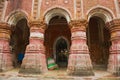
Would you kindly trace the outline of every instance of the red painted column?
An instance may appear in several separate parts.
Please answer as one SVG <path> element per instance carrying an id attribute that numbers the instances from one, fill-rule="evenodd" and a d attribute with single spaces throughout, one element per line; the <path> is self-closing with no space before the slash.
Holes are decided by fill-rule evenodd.
<path id="1" fill-rule="evenodd" d="M 13 68 L 12 63 L 12 55 L 10 53 L 9 41 L 10 39 L 10 26 L 6 23 L 0 23 L 0 72 L 3 71 L 5 71 Z"/>
<path id="2" fill-rule="evenodd" d="M 42 22 L 38 22 L 34 21 L 36 22 L 31 22 L 30 25 L 30 42 L 28 46 L 27 47 L 25 55 L 25 58 L 23 59 L 23 63 L 22 63 L 20 72 L 25 73 L 42 73 L 47 71 L 46 58 L 45 54 L 44 41 L 44 31 L 43 27 L 45 26 Z"/>
<path id="3" fill-rule="evenodd" d="M 73 21 L 71 22 L 71 26 L 72 38 L 71 36 L 72 41 L 71 41 L 72 43 L 70 51 L 68 66 L 67 72 L 69 73 L 67 74 L 73 75 L 77 75 L 81 76 L 88 75 L 94 75 L 93 71 L 91 70 L 93 69 L 92 66 L 90 57 L 88 47 L 86 44 L 86 23 L 87 23 L 86 21 L 82 21 L 76 20 L 77 21 Z"/>
<path id="4" fill-rule="evenodd" d="M 107 63 L 109 63 L 108 66 L 108 71 L 116 75 L 119 75 L 120 77 L 120 19 L 115 19 L 117 20 L 113 20 L 107 23 L 108 28 L 110 29 L 111 35 L 111 42 L 112 44 L 110 48 L 109 62 Z"/>

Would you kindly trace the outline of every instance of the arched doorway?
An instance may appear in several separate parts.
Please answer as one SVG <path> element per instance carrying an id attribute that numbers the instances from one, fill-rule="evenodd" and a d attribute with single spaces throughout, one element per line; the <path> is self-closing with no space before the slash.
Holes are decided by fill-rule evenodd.
<path id="1" fill-rule="evenodd" d="M 109 48 L 111 44 L 110 39 L 110 33 L 108 29 L 106 28 L 105 23 L 103 19 L 97 16 L 92 16 L 89 21 L 89 24 L 87 30 L 87 43 L 89 48 L 91 60 L 92 60 L 93 68 L 96 69 L 100 69 L 105 70 L 107 69 L 109 54 Z"/>
<path id="2" fill-rule="evenodd" d="M 21 19 L 17 22 L 15 26 L 12 27 L 12 31 L 10 41 L 11 50 L 13 65 L 15 67 L 20 67 L 22 63 L 22 59 L 23 60 L 26 48 L 26 47 L 29 43 L 29 34 L 30 36 L 29 28 L 27 24 L 27 20 L 24 18 Z"/>
<path id="3" fill-rule="evenodd" d="M 62 37 L 58 39 L 55 44 L 55 54 L 56 64 L 57 62 L 58 66 L 63 67 L 67 67 L 68 62 L 68 58 L 69 52 L 68 54 L 69 48 L 68 49 L 69 45 L 67 41 L 63 38 Z"/>
<path id="4" fill-rule="evenodd" d="M 71 42 L 71 32 L 67 22 L 66 18 L 63 17 L 65 16 L 59 15 L 55 15 L 55 16 L 51 18 L 48 25 L 46 30 L 45 31 L 45 43 L 44 41 L 46 49 L 46 55 L 48 59 L 49 57 L 54 59 L 56 63 L 57 63 L 59 67 L 62 67 L 65 65 L 63 64 L 59 63 L 61 62 L 65 62 L 63 61 L 66 59 L 66 61 L 65 61 L 66 63 L 64 63 L 67 64 L 68 57 L 67 59 L 65 56 L 61 57 L 57 55 L 59 54 L 58 53 L 62 52 L 62 49 L 64 52 L 66 48 L 66 51 L 69 51 L 69 47 L 71 47 L 67 45 L 69 44 L 70 46 Z M 63 57 L 66 58 L 63 60 L 62 59 Z M 65 39 L 69 40 L 67 41 L 67 43 Z M 68 66 L 66 65 L 64 66 L 66 67 Z M 65 38 L 62 38 L 63 37 Z"/>

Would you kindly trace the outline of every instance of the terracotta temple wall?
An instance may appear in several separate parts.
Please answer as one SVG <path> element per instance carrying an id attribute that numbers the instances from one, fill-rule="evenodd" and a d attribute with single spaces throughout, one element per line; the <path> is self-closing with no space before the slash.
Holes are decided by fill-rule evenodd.
<path id="1" fill-rule="evenodd" d="M 0 71 L 9 70 L 7 69 L 12 68 L 11 61 L 9 46 L 9 37 L 7 36 L 10 36 L 9 29 L 7 28 L 11 28 L 11 25 L 15 23 L 13 22 L 18 19 L 18 17 L 16 18 L 15 14 L 16 10 L 19 14 L 19 12 L 24 12 L 25 16 L 21 16 L 21 13 L 18 15 L 22 18 L 26 16 L 27 16 L 28 24 L 29 26 L 30 24 L 30 42 L 26 50 L 25 57 L 22 64 L 20 72 L 25 72 L 23 71 L 29 72 L 30 68 L 34 70 L 30 72 L 40 73 L 41 72 L 45 72 L 47 71 L 46 60 L 45 50 L 44 41 L 44 33 L 47 23 L 46 25 L 45 18 L 46 14 L 49 13 L 50 10 L 55 9 L 61 9 L 65 11 L 67 15 L 65 15 L 61 12 L 58 12 L 63 16 L 64 16 L 69 15 L 70 21 L 68 22 L 69 26 L 71 29 L 71 44 L 70 53 L 67 71 L 71 75 L 93 75 L 92 66 L 90 57 L 88 47 L 86 44 L 86 30 L 87 24 L 89 21 L 89 17 L 94 14 L 94 10 L 98 9 L 97 10 L 96 13 L 100 13 L 104 15 L 105 16 L 95 15 L 96 16 L 102 17 L 111 32 L 111 40 L 112 44 L 110 50 L 110 52 L 108 70 L 109 71 L 115 74 L 120 74 L 120 53 L 119 55 L 120 46 L 119 48 L 120 43 L 119 39 L 120 31 L 120 19 L 119 12 L 120 14 L 119 4 L 118 0 L 91 0 L 93 1 L 87 0 L 7 0 L 5 1 L 4 10 L 5 8 L 4 13 L 5 13 L 4 18 L 3 22 L 0 23 Z M 14 20 L 10 23 L 8 22 L 11 16 L 12 15 L 15 17 L 13 18 Z M 93 11 L 92 15 L 89 13 Z M 7 24 L 8 25 L 3 25 L 3 23 Z M 77 63 L 80 63 L 80 65 L 77 65 Z M 82 62 L 83 65 L 81 65 Z"/>

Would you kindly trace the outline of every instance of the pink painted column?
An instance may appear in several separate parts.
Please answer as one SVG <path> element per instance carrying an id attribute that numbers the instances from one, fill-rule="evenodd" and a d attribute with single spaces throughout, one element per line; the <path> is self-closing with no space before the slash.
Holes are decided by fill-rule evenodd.
<path id="1" fill-rule="evenodd" d="M 3 71 L 5 71 L 13 68 L 12 63 L 12 55 L 10 53 L 9 41 L 10 39 L 10 26 L 6 23 L 0 23 L 0 72 Z"/>
<path id="2" fill-rule="evenodd" d="M 111 42 L 112 44 L 110 48 L 109 62 L 107 63 L 109 63 L 108 66 L 108 71 L 116 75 L 120 76 L 120 19 L 115 19 L 117 20 L 113 20 L 107 23 L 108 28 L 110 29 L 111 35 Z"/>
<path id="3" fill-rule="evenodd" d="M 68 67 L 67 71 L 69 75 L 74 75 L 83 76 L 94 75 L 93 71 L 91 70 L 93 70 L 90 57 L 88 47 L 86 44 L 86 23 L 88 22 L 84 21 L 74 20 L 76 21 L 73 21 L 69 24 L 71 24 L 71 28 L 72 36 L 71 38 L 72 42 L 71 40 L 72 43 L 70 51 L 68 66 Z"/>
<path id="4" fill-rule="evenodd" d="M 46 57 L 45 55 L 44 40 L 44 31 L 43 27 L 45 27 L 44 23 L 35 21 L 36 22 L 31 22 L 30 25 L 30 42 L 28 46 L 27 47 L 24 59 L 23 60 L 21 67 L 20 72 L 25 73 L 42 73 L 47 71 Z"/>

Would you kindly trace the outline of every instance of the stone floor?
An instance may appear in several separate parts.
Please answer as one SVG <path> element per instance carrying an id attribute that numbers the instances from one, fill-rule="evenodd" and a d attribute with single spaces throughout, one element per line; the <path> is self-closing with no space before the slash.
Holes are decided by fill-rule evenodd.
<path id="1" fill-rule="evenodd" d="M 120 77 L 116 77 L 109 73 L 105 71 L 102 71 L 94 70 L 95 74 L 95 76 L 86 76 L 82 77 L 74 76 L 68 76 L 66 72 L 66 69 L 62 69 L 58 70 L 48 71 L 47 73 L 41 74 L 37 75 L 39 74 L 22 74 L 18 73 L 19 69 L 13 69 L 13 70 L 5 72 L 0 73 L 0 80 L 120 80 Z"/>

